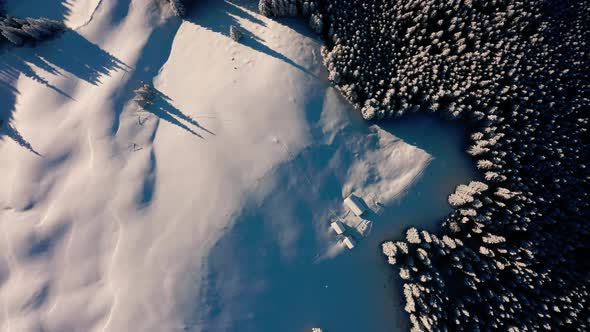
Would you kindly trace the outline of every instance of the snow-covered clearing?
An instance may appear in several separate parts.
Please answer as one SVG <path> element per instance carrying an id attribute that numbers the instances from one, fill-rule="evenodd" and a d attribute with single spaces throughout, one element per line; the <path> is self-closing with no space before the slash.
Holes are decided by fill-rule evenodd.
<path id="1" fill-rule="evenodd" d="M 409 118 L 389 125 L 373 126 L 362 121 L 326 82 L 317 38 L 298 21 L 272 21 L 257 14 L 251 1 L 202 1 L 185 22 L 173 16 L 161 2 L 150 0 L 56 1 L 8 0 L 7 11 L 14 15 L 64 19 L 74 30 L 36 48 L 15 49 L 0 55 L 0 115 L 9 122 L 2 125 L 0 140 L 0 327 L 10 331 L 175 331 L 186 328 L 198 331 L 306 331 L 317 325 L 328 331 L 386 331 L 397 324 L 390 306 L 399 305 L 386 281 L 378 244 L 410 225 L 432 221 L 447 213 L 446 195 L 473 175 L 468 160 L 462 156 L 460 135 L 455 128 L 429 118 Z M 350 227 L 359 222 L 342 207 L 342 198 L 354 191 L 376 212 L 367 217 L 375 222 L 367 238 L 354 233 L 360 243 L 353 251 L 345 253 L 328 226 L 333 216 L 342 216 Z M 159 92 L 154 108 L 142 113 L 131 100 L 140 81 L 151 82 Z M 231 24 L 240 26 L 246 34 L 240 44 L 227 37 Z"/>

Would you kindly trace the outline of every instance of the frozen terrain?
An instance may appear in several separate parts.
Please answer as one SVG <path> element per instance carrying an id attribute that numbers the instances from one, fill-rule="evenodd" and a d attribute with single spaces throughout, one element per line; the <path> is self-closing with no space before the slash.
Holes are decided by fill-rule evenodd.
<path id="1" fill-rule="evenodd" d="M 321 61 L 319 40 L 298 21 L 274 21 L 258 15 L 252 1 L 202 1 L 184 22 L 173 16 L 162 0 L 46 0 L 7 0 L 6 10 L 11 14 L 64 20 L 73 30 L 36 48 L 15 49 L 0 54 L 0 117 L 6 120 L 0 131 L 0 327 L 9 331 L 308 331 L 316 325 L 330 331 L 389 331 L 400 322 L 389 308 L 401 305 L 390 286 L 378 245 L 411 225 L 431 226 L 449 211 L 445 197 L 457 186 L 475 175 L 462 150 L 463 133 L 453 126 L 425 117 L 409 117 L 391 124 L 377 126 L 364 122 L 326 81 Z M 364 236 L 354 231 L 359 247 L 346 252 L 328 225 L 338 215 L 352 228 L 359 222 L 342 207 L 342 198 L 353 191 L 372 209 L 367 218 L 373 223 Z M 143 81 L 152 83 L 159 92 L 155 106 L 144 112 L 132 101 L 133 91 Z M 226 36 L 232 23 L 245 31 L 244 41 L 236 43 Z"/>

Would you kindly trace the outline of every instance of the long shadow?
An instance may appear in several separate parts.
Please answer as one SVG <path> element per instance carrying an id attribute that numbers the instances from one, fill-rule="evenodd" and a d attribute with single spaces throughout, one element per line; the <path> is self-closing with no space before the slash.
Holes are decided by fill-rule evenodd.
<path id="1" fill-rule="evenodd" d="M 111 24 L 112 26 L 116 26 L 120 24 L 123 20 L 127 16 L 132 5 L 132 1 L 130 0 L 121 0 L 117 1 L 116 6 L 114 7 L 109 15 L 109 19 L 111 20 Z"/>
<path id="2" fill-rule="evenodd" d="M 118 131 L 120 124 L 120 117 L 126 103 L 130 100 L 134 98 L 134 91 L 141 81 L 151 83 L 168 60 L 170 56 L 175 36 L 182 22 L 180 18 L 172 17 L 167 22 L 153 30 L 146 43 L 134 68 L 128 72 L 128 76 L 123 86 L 119 89 L 114 99 L 114 109 L 116 113 L 114 119 L 111 131 L 113 135 Z M 195 120 L 182 112 L 172 104 L 172 100 L 160 91 L 156 91 L 156 98 L 153 105 L 144 111 L 146 111 L 198 137 L 203 138 L 201 135 L 181 121 L 181 120 L 214 136 L 214 133 L 203 127 Z"/>
<path id="3" fill-rule="evenodd" d="M 92 84 L 97 85 L 101 83 L 101 77 L 105 76 L 109 76 L 111 72 L 121 70 L 127 71 L 131 68 L 115 57 L 89 41 L 75 31 L 66 31 L 62 37 L 56 40 L 45 43 L 35 49 L 34 56 L 43 60 L 48 63 Z"/>
<path id="4" fill-rule="evenodd" d="M 195 120 L 191 117 L 183 113 L 171 103 L 173 100 L 161 92 L 156 90 L 154 105 L 145 109 L 145 111 L 153 114 L 159 118 L 168 122 L 200 138 L 204 137 L 179 120 L 181 120 L 206 132 L 211 135 L 215 135 L 214 133 L 202 126 Z"/>
<path id="5" fill-rule="evenodd" d="M 4 136 L 10 137 L 21 146 L 38 155 L 40 155 L 25 138 L 21 135 L 12 121 L 12 116 L 15 109 L 16 98 L 19 93 L 14 85 L 22 74 L 62 96 L 73 100 L 68 92 L 51 83 L 49 79 L 43 76 L 43 71 L 53 75 L 66 77 L 72 75 L 91 84 L 100 85 L 102 77 L 109 76 L 114 71 L 127 71 L 129 67 L 109 53 L 87 40 L 75 31 L 67 31 L 57 38 L 40 44 L 35 47 L 11 48 L 3 47 L 0 51 L 0 123 L 0 139 Z"/>
<path id="6" fill-rule="evenodd" d="M 191 6 L 189 14 L 186 19 L 191 22 L 196 19 L 208 21 L 208 25 L 216 27 L 214 31 L 228 34 L 230 25 L 237 25 L 237 20 L 234 18 L 225 18 L 219 21 L 217 13 L 221 10 L 227 16 L 236 16 L 262 26 L 267 26 L 264 22 L 253 15 L 244 10 L 244 7 L 252 12 L 254 7 L 257 7 L 257 1 L 247 0 L 223 0 L 219 1 L 213 0 L 205 0 L 203 1 L 199 1 Z M 209 19 L 202 17 L 206 15 Z"/>
<path id="7" fill-rule="evenodd" d="M 134 91 L 141 81 L 151 83 L 168 59 L 170 55 L 174 38 L 181 24 L 181 20 L 176 18 L 170 18 L 167 22 L 153 30 L 148 39 L 134 68 L 128 72 L 128 76 L 122 87 L 118 89 L 117 94 L 114 99 L 114 111 L 116 112 L 112 126 L 111 134 L 116 134 L 120 125 L 120 117 L 126 103 L 130 100 L 134 98 Z"/>
<path id="8" fill-rule="evenodd" d="M 259 4 L 259 0 L 230 0 L 228 1 L 232 3 L 239 6 L 240 7 L 248 10 L 254 12 L 258 12 Z M 255 23 L 256 22 L 260 22 L 263 26 L 264 24 L 265 23 L 261 21 L 256 19 Z"/>
<path id="9" fill-rule="evenodd" d="M 242 26 L 237 19 L 238 17 L 262 26 L 267 25 L 263 22 L 243 9 L 245 8 L 252 9 L 254 1 L 241 1 L 235 0 L 231 1 L 223 0 L 206 0 L 192 6 L 190 13 L 185 20 L 190 22 L 206 29 L 223 35 L 229 37 L 230 26 L 234 25 L 239 28 L 245 34 L 240 41 L 241 44 L 262 53 L 284 62 L 310 75 L 315 77 L 316 75 L 301 65 L 292 60 L 283 54 L 265 45 L 263 40 L 253 34 Z"/>
<path id="10" fill-rule="evenodd" d="M 18 90 L 8 82 L 13 73 L 5 73 L 0 65 L 0 142 L 2 141 L 4 136 L 9 137 L 22 147 L 39 156 L 41 154 L 35 150 L 31 144 L 31 143 L 26 140 L 14 126 L 11 122 L 17 95 L 18 95 Z"/>
<path id="11" fill-rule="evenodd" d="M 127 71 L 131 68 L 115 57 L 89 41 L 75 31 L 70 30 L 65 32 L 56 39 L 46 41 L 35 47 L 11 48 L 3 48 L 1 53 L 0 73 L 7 77 L 17 78 L 19 74 L 23 74 L 51 88 L 64 95 L 65 93 L 54 87 L 45 79 L 35 72 L 34 67 L 38 67 L 51 74 L 64 76 L 68 73 L 92 84 L 97 85 L 101 83 L 101 77 L 110 76 L 111 72 L 121 70 Z"/>
<path id="12" fill-rule="evenodd" d="M 41 68 L 52 74 L 61 75 L 57 68 L 48 63 L 43 59 L 36 56 L 26 56 L 24 57 L 18 54 L 10 52 L 1 56 L 2 62 L 0 62 L 0 79 L 5 89 L 11 90 L 15 90 L 10 83 L 16 81 L 21 74 L 43 85 L 61 95 L 68 98 L 72 99 L 71 96 L 59 88 L 53 85 L 46 79 L 34 71 L 34 66 Z"/>
<path id="13" fill-rule="evenodd" d="M 6 136 L 10 137 L 12 139 L 18 144 L 22 147 L 28 150 L 38 156 L 42 155 L 34 149 L 30 142 L 27 141 L 19 132 L 13 125 L 7 124 L 6 127 L 5 132 Z M 0 129 L 0 138 L 1 140 L 2 133 L 2 129 Z M 0 126 L 3 125 L 0 121 Z"/>

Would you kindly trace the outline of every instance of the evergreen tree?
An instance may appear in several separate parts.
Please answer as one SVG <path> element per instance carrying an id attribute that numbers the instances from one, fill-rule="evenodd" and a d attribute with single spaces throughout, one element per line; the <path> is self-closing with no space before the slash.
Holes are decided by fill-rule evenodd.
<path id="1" fill-rule="evenodd" d="M 63 23 L 42 18 L 37 19 L 29 18 L 24 19 L 5 16 L 0 16 L 0 43 L 4 41 L 18 47 L 27 44 L 32 44 L 40 42 L 57 34 L 67 29 Z"/>
<path id="2" fill-rule="evenodd" d="M 467 153 L 471 155 L 485 180 L 459 186 L 448 200 L 456 208 L 443 222 L 438 233 L 409 229 L 405 241 L 383 243 L 383 251 L 390 263 L 398 266 L 412 330 L 493 330 L 532 331 L 549 330 L 590 330 L 589 296 L 590 266 L 586 257 L 590 250 L 590 181 L 589 162 L 590 56 L 590 1 L 528 0 L 458 0 L 360 1 L 344 0 L 288 1 L 260 0 L 261 13 L 269 16 L 293 15 L 292 4 L 324 38 L 323 56 L 329 79 L 366 119 L 377 120 L 400 116 L 409 112 L 434 112 L 448 119 L 459 119 L 473 129 Z"/>
<path id="3" fill-rule="evenodd" d="M 180 17 L 184 17 L 187 13 L 187 7 L 191 4 L 192 0 L 168 0 L 170 4 L 171 9 L 172 9 L 176 16 Z"/>
<path id="4" fill-rule="evenodd" d="M 243 35 L 243 32 L 237 27 L 233 25 L 231 25 L 230 28 L 230 38 L 235 41 L 238 42 L 242 39 Z"/>

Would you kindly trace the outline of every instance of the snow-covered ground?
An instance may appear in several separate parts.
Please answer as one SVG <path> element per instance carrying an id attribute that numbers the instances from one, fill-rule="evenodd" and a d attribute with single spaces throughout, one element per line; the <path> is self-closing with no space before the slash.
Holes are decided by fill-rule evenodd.
<path id="1" fill-rule="evenodd" d="M 455 127 L 430 118 L 418 117 L 378 126 L 365 123 L 326 82 L 319 51 L 320 43 L 304 25 L 292 20 L 274 22 L 255 13 L 255 1 L 201 1 L 185 21 L 172 17 L 169 9 L 156 0 L 71 0 L 65 1 L 7 0 L 9 14 L 62 19 L 74 30 L 36 48 L 15 49 L 0 55 L 0 116 L 7 120 L 0 132 L 0 327 L 8 331 L 257 331 L 307 331 L 317 324 L 327 331 L 388 331 L 397 326 L 395 290 L 390 287 L 378 245 L 384 239 L 398 236 L 407 225 L 431 223 L 448 212 L 445 195 L 474 174 L 461 149 L 461 132 Z M 352 192 L 362 197 L 373 211 L 366 217 L 373 221 L 365 237 L 353 229 L 359 222 L 343 208 L 342 198 Z M 130 100 L 141 81 L 152 83 L 159 92 L 155 106 L 145 113 Z M 358 241 L 358 247 L 347 253 L 329 228 L 330 221 L 340 215 Z M 231 24 L 245 31 L 244 40 L 238 44 L 227 37 Z"/>

